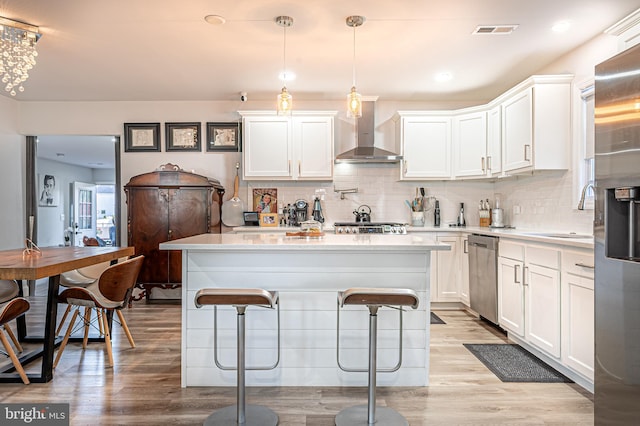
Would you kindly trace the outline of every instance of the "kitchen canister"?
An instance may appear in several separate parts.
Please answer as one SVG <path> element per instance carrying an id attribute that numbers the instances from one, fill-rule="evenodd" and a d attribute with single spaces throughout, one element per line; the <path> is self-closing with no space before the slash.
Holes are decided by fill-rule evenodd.
<path id="1" fill-rule="evenodd" d="M 424 212 L 422 211 L 412 211 L 411 214 L 411 225 L 414 226 L 420 226 L 420 227 L 424 226 L 425 221 Z"/>

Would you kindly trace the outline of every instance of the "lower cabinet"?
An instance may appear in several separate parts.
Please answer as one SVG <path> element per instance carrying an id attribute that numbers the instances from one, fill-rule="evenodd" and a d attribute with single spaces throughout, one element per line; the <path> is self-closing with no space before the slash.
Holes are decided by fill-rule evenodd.
<path id="1" fill-rule="evenodd" d="M 562 265 L 562 351 L 562 363 L 580 373 L 590 380 L 594 380 L 594 283 L 593 254 L 588 251 L 580 251 L 568 250 L 563 252 Z"/>
<path id="2" fill-rule="evenodd" d="M 500 256 L 498 260 L 498 311 L 499 325 L 503 328 L 524 338 L 524 289 L 522 279 L 523 261 L 508 258 Z M 502 250 L 502 242 L 499 248 Z"/>
<path id="3" fill-rule="evenodd" d="M 461 255 L 461 260 L 462 264 L 461 268 L 460 289 L 460 298 L 463 304 L 470 306 L 469 276 L 469 257 L 468 234 L 464 234 L 464 235 L 460 237 L 462 246 Z"/>
<path id="4" fill-rule="evenodd" d="M 461 270 L 462 262 L 462 237 L 456 234 L 438 234 L 435 241 L 451 245 L 451 251 L 436 251 L 432 252 L 431 271 L 431 289 L 433 302 L 461 302 L 461 287 L 462 275 Z M 468 272 L 466 288 L 468 288 Z M 468 289 L 466 292 L 468 298 Z"/>

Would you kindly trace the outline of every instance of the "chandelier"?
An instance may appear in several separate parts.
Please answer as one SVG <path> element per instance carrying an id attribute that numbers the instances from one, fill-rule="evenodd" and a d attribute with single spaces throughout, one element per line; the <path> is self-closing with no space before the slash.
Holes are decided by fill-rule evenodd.
<path id="1" fill-rule="evenodd" d="M 346 25 L 353 28 L 353 80 L 351 90 L 347 97 L 347 117 L 357 118 L 362 116 L 362 101 L 361 96 L 356 89 L 356 52 L 355 48 L 356 41 L 355 32 L 356 28 L 362 25 L 365 21 L 366 17 L 354 15 L 346 18 Z"/>
<path id="2" fill-rule="evenodd" d="M 32 69 L 36 62 L 35 58 L 37 57 L 36 44 L 41 36 L 38 27 L 27 24 L 2 17 L 0 17 L 0 71 L 1 81 L 4 88 L 12 96 L 16 96 L 16 89 L 20 92 L 24 91 L 23 83 L 28 79 L 30 70 Z"/>
<path id="3" fill-rule="evenodd" d="M 284 84 L 280 94 L 277 97 L 277 111 L 278 115 L 286 115 L 291 114 L 292 108 L 292 95 L 287 91 L 286 84 L 287 77 L 286 68 L 286 29 L 293 25 L 293 18 L 288 16 L 277 16 L 274 21 L 280 26 L 283 27 L 284 34 L 283 53 L 283 82 Z"/>

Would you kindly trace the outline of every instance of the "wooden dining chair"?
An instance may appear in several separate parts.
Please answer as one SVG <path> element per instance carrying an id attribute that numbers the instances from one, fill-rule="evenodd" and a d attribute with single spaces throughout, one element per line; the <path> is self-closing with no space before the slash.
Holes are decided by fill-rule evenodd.
<path id="1" fill-rule="evenodd" d="M 54 362 L 54 368 L 56 367 L 72 333 L 75 322 L 79 315 L 79 308 L 84 307 L 95 308 L 103 324 L 106 348 L 110 366 L 113 367 L 113 357 L 111 345 L 111 337 L 108 323 L 105 319 L 106 314 L 115 310 L 122 321 L 123 317 L 119 310 L 127 304 L 134 287 L 143 262 L 144 256 L 138 256 L 108 267 L 102 273 L 97 281 L 84 287 L 78 286 L 66 288 L 58 297 L 59 303 L 66 303 L 77 308 L 74 312 Z M 123 328 L 131 344 L 132 339 L 126 323 L 122 322 Z M 86 315 L 81 317 L 86 327 Z"/>
<path id="2" fill-rule="evenodd" d="M 4 328 L 8 322 L 13 320 L 22 315 L 29 310 L 30 306 L 29 302 L 25 299 L 21 297 L 15 297 L 4 303 L 0 304 L 0 325 L 4 326 L 0 330 L 0 339 L 16 370 L 20 376 L 24 384 L 29 384 L 30 382 L 19 360 L 5 335 L 3 329 L 6 330 L 9 328 Z M 16 340 L 14 340 L 14 344 L 17 344 Z M 15 336 L 11 338 L 15 339 Z"/>
<path id="3" fill-rule="evenodd" d="M 19 286 L 17 282 L 13 280 L 0 280 L 0 304 L 3 304 L 15 298 L 19 295 Z M 10 338 L 19 353 L 23 351 L 22 347 L 20 343 L 13 332 L 8 323 L 4 323 L 3 327 L 5 331 Z"/>

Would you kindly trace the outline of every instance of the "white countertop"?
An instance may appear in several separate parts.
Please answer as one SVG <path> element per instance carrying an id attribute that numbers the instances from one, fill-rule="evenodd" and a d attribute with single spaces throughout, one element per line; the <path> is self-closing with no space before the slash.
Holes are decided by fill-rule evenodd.
<path id="1" fill-rule="evenodd" d="M 491 228 L 475 226 L 461 227 L 451 227 L 447 226 L 437 227 L 419 227 L 407 226 L 407 232 L 411 235 L 429 233 L 473 233 L 520 240 L 537 242 L 589 249 L 593 249 L 594 244 L 592 235 L 586 238 L 563 238 L 548 236 L 551 234 L 567 234 L 567 231 L 543 231 L 531 229 L 519 228 Z M 290 227 L 256 227 L 244 226 L 242 227 L 234 227 L 233 232 L 240 234 L 250 233 L 267 234 L 275 234 L 296 231 L 300 228 Z M 333 228 L 329 226 L 324 228 L 324 232 L 328 235 L 333 233 Z M 345 237 L 345 235 L 340 235 L 340 237 Z"/>
<path id="2" fill-rule="evenodd" d="M 415 234 L 399 235 L 339 235 L 328 233 L 319 238 L 289 237 L 281 233 L 239 234 L 225 233 L 227 234 L 203 234 L 162 243 L 158 246 L 162 250 L 200 250 L 204 251 L 257 250 L 268 250 L 272 251 L 285 250 L 334 250 L 355 249 L 363 251 L 378 250 L 405 251 L 417 251 L 450 250 L 450 245 L 436 242 L 432 236 Z"/>

